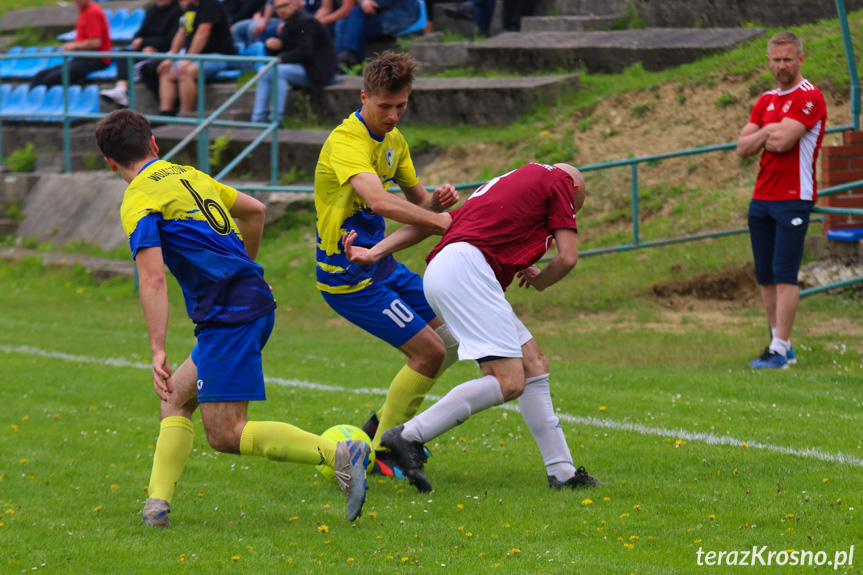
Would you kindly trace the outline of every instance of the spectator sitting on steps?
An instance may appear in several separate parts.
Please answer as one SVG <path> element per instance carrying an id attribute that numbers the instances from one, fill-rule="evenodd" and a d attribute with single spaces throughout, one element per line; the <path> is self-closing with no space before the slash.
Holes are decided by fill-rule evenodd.
<path id="1" fill-rule="evenodd" d="M 79 10 L 79 15 L 77 20 L 74 41 L 63 44 L 61 48 L 63 52 L 76 51 L 91 51 L 110 52 L 112 48 L 108 23 L 102 8 L 91 0 L 74 0 Z M 104 69 L 110 64 L 110 58 L 69 58 L 67 63 L 69 84 L 82 83 L 90 73 Z M 49 87 L 63 83 L 62 64 L 39 71 L 30 82 L 30 88 L 40 85 Z"/>
<path id="2" fill-rule="evenodd" d="M 167 52 L 170 48 L 171 42 L 177 31 L 182 13 L 182 9 L 176 0 L 155 0 L 154 4 L 147 10 L 143 23 L 129 46 L 123 51 L 136 51 L 147 53 Z M 128 60 L 124 58 L 117 58 L 117 81 L 114 87 L 106 89 L 100 91 L 100 97 L 121 107 L 128 107 Z M 161 60 L 137 60 L 134 64 L 136 82 L 143 79 L 154 94 L 158 96 L 158 78 L 155 71 Z"/>

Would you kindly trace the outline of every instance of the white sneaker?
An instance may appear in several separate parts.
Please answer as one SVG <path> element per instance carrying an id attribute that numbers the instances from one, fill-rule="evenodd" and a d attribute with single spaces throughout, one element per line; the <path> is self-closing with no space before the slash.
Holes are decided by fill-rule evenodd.
<path id="1" fill-rule="evenodd" d="M 127 107 L 129 103 L 128 92 L 126 88 L 120 86 L 116 86 L 112 88 L 106 89 L 100 91 L 100 96 L 105 99 L 121 107 Z"/>

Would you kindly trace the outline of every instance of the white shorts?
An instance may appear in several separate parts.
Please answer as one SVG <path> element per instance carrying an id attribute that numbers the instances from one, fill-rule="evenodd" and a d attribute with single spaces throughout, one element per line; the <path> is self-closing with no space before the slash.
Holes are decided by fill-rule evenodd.
<path id="1" fill-rule="evenodd" d="M 522 346 L 533 337 L 515 314 L 491 268 L 480 250 L 469 243 L 454 243 L 443 248 L 429 264 L 423 279 L 425 297 L 459 343 L 458 354 L 460 360 L 476 360 L 489 356 L 522 358 Z"/>

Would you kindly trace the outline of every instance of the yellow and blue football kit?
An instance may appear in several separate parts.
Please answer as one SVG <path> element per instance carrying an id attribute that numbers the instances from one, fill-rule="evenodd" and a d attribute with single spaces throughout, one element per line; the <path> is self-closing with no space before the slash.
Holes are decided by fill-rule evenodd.
<path id="1" fill-rule="evenodd" d="M 265 400 L 260 353 L 272 329 L 275 301 L 263 275 L 263 268 L 247 255 L 241 236 L 229 212 L 237 197 L 236 190 L 191 167 L 155 160 L 144 166 L 127 188 L 121 207 L 121 216 L 133 257 L 143 248 L 160 247 L 165 263 L 182 288 L 188 315 L 194 321 L 199 342 L 191 356 L 198 369 L 198 401 Z"/>
<path id="2" fill-rule="evenodd" d="M 408 341 L 435 317 L 423 294 L 421 278 L 390 256 L 372 265 L 361 265 L 350 262 L 345 255 L 341 237 L 350 230 L 357 231 L 356 246 L 372 247 L 384 238 L 386 229 L 385 219 L 373 211 L 351 185 L 350 178 L 361 173 L 375 173 L 386 191 L 393 184 L 411 188 L 419 183 L 406 141 L 396 128 L 381 138 L 369 131 L 358 110 L 332 132 L 322 148 L 315 174 L 315 203 L 317 215 L 317 285 L 327 303 L 340 315 L 395 347 L 399 347 Z"/>

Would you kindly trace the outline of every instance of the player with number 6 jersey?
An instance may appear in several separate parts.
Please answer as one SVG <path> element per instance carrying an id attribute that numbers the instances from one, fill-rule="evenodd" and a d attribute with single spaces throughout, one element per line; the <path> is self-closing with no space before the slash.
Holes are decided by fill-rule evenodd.
<path id="1" fill-rule="evenodd" d="M 247 417 L 248 402 L 266 399 L 261 354 L 273 330 L 276 304 L 256 257 L 263 233 L 266 207 L 259 201 L 228 186 L 191 167 L 161 161 L 148 119 L 132 110 L 118 110 L 98 123 L 95 138 L 110 168 L 119 173 L 128 184 L 121 207 L 121 215 L 140 278 L 139 290 L 152 356 L 152 384 L 161 401 L 160 433 L 155 449 L 147 500 L 141 514 L 144 525 L 168 528 L 171 498 L 193 445 L 194 427 L 190 418 L 199 407 L 209 443 L 216 451 L 279 461 L 331 467 L 347 499 L 347 517 L 351 522 L 360 516 L 367 488 L 365 477 L 371 448 L 361 441 L 332 441 L 280 421 L 250 421 Z M 182 288 L 189 317 L 194 321 L 197 341 L 190 357 L 174 372 L 166 352 L 169 300 L 165 270 L 166 264 Z"/>

